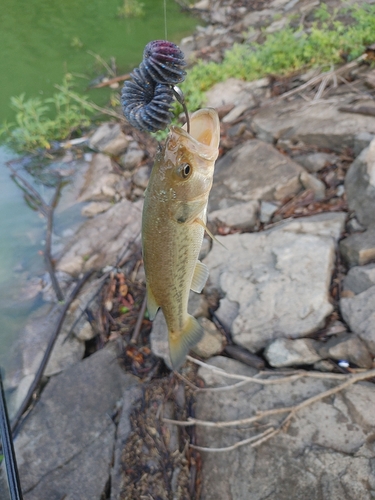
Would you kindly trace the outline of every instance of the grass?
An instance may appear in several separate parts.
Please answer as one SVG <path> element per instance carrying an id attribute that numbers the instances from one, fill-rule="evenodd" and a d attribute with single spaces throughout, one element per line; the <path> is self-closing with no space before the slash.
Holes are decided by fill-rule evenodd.
<path id="1" fill-rule="evenodd" d="M 119 7 L 118 8 L 117 13 L 118 17 L 123 18 L 136 17 L 140 17 L 145 15 L 144 4 L 138 0 L 123 0 L 123 5 Z"/>
<path id="2" fill-rule="evenodd" d="M 270 74 L 283 75 L 311 67 L 324 67 L 354 59 L 362 54 L 366 46 L 374 42 L 375 24 L 375 5 L 353 6 L 330 13 L 326 4 L 322 4 L 314 13 L 314 21 L 310 29 L 305 32 L 301 26 L 294 27 L 290 25 L 275 33 L 263 32 L 264 43 L 240 44 L 235 44 L 232 49 L 227 51 L 221 63 L 199 61 L 188 73 L 186 81 L 181 85 L 190 111 L 197 109 L 205 104 L 205 92 L 215 84 L 232 77 L 248 81 L 256 80 Z M 343 16 L 350 17 L 349 25 L 343 21 Z"/>
<path id="3" fill-rule="evenodd" d="M 0 131 L 0 136 L 3 135 L 6 143 L 15 150 L 21 152 L 34 152 L 41 148 L 50 149 L 53 141 L 65 139 L 74 131 L 78 131 L 82 128 L 90 125 L 90 115 L 95 111 L 85 97 L 72 92 L 72 76 L 67 74 L 59 91 L 50 98 L 45 99 L 33 98 L 26 100 L 24 94 L 11 98 L 11 106 L 16 112 L 15 123 L 5 123 Z"/>

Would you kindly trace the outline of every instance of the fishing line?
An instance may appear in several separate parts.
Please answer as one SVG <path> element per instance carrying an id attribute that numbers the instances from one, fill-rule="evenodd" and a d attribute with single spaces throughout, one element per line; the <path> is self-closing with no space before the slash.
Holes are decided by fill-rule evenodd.
<path id="1" fill-rule="evenodd" d="M 167 27 L 167 15 L 166 4 L 166 0 L 163 0 L 164 12 L 164 20 L 165 36 L 165 40 L 168 40 Z"/>

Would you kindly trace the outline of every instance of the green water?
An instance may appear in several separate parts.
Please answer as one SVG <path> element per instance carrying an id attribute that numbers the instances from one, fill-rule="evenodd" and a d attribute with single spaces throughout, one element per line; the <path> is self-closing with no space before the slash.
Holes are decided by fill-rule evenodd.
<path id="1" fill-rule="evenodd" d="M 90 79 L 105 71 L 87 51 L 92 51 L 107 61 L 115 56 L 118 74 L 126 73 L 141 62 L 144 47 L 151 39 L 165 39 L 164 12 L 164 0 L 142 0 L 145 6 L 145 16 L 140 18 L 123 19 L 117 18 L 117 8 L 123 4 L 123 0 L 64 0 L 60 2 L 53 0 L 0 0 L 0 122 L 13 120 L 14 114 L 9 104 L 10 96 L 26 93 L 26 97 L 48 97 L 55 91 L 54 84 L 61 83 L 64 73 L 69 72 L 79 75 L 78 81 L 81 92 L 85 90 Z M 38 253 L 43 246 L 45 222 L 26 205 L 21 191 L 10 178 L 4 163 L 14 155 L 0 145 L 0 363 L 5 363 L 12 344 L 26 319 L 32 304 L 22 298 L 25 276 L 40 272 L 43 267 L 42 257 Z M 168 39 L 177 43 L 196 28 L 197 20 L 186 16 L 173 0 L 166 0 Z M 90 98 L 101 104 L 109 97 L 109 89 L 89 91 Z M 78 40 L 82 47 L 74 48 L 74 39 Z"/>
<path id="2" fill-rule="evenodd" d="M 45 96 L 54 93 L 54 83 L 60 83 L 64 74 L 69 72 L 88 77 L 104 72 L 104 68 L 94 64 L 96 60 L 87 52 L 92 51 L 108 61 L 111 57 L 115 57 L 119 75 L 138 65 L 141 60 L 144 46 L 152 39 L 165 39 L 164 14 L 164 0 L 143 0 L 145 13 L 144 17 L 123 19 L 117 17 L 117 9 L 123 4 L 123 0 L 1 0 L 0 17 L 0 121 L 5 118 L 11 121 L 13 113 L 9 106 L 9 97 L 25 92 L 28 97 L 40 95 Z M 194 29 L 198 21 L 181 13 L 178 5 L 172 0 L 166 0 L 168 39 L 177 43 Z M 83 47 L 73 47 L 75 38 L 79 40 Z M 94 99 L 101 93 L 97 90 L 89 93 Z M 88 80 L 81 79 L 81 89 L 86 86 Z"/>

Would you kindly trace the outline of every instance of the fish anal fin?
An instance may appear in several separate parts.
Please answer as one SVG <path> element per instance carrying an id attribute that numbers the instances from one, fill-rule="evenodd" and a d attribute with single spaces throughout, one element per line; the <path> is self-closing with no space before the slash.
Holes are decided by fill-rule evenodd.
<path id="1" fill-rule="evenodd" d="M 153 321 L 160 306 L 158 305 L 152 292 L 149 286 L 147 284 L 146 288 L 147 298 L 147 309 L 149 317 L 150 320 Z"/>
<path id="2" fill-rule="evenodd" d="M 211 238 L 214 241 L 220 245 L 224 248 L 227 249 L 224 244 L 223 244 L 219 241 L 217 239 L 211 232 L 207 227 L 207 226 L 202 219 L 197 218 L 194 222 L 198 223 L 199 224 L 204 228 L 207 233 Z"/>
<path id="3" fill-rule="evenodd" d="M 169 341 L 170 359 L 174 370 L 178 370 L 183 364 L 187 355 L 192 347 L 193 347 L 203 338 L 203 328 L 193 316 L 189 315 L 182 331 L 178 332 L 169 332 Z"/>
<path id="4" fill-rule="evenodd" d="M 192 280 L 191 286 L 190 289 L 197 293 L 201 293 L 207 281 L 209 275 L 209 271 L 207 267 L 203 262 L 197 261 Z"/>

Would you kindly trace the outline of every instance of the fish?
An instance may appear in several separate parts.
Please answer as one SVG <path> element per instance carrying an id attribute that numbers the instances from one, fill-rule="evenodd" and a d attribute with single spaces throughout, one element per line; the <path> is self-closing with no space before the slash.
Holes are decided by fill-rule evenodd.
<path id="1" fill-rule="evenodd" d="M 220 137 L 220 124 L 216 109 L 204 108 L 193 113 L 190 118 L 190 131 L 187 133 L 187 123 L 182 127 L 172 125 L 164 146 L 157 154 L 145 194 L 142 221 L 142 246 L 146 280 L 147 308 L 150 321 L 154 319 L 160 307 L 167 323 L 170 358 L 173 369 L 178 370 L 184 362 L 189 350 L 199 342 L 203 335 L 203 329 L 197 320 L 187 312 L 190 289 L 198 293 L 204 288 L 209 274 L 207 266 L 198 260 L 206 226 L 208 198 L 212 186 L 215 163 L 218 156 Z"/>

